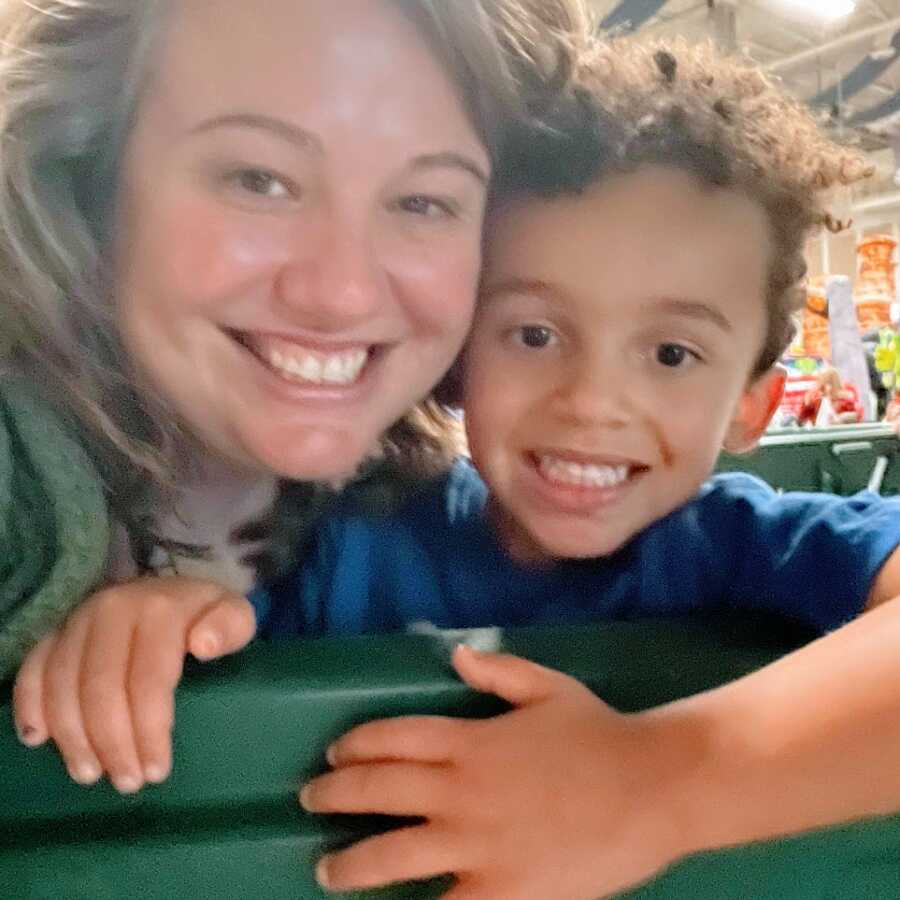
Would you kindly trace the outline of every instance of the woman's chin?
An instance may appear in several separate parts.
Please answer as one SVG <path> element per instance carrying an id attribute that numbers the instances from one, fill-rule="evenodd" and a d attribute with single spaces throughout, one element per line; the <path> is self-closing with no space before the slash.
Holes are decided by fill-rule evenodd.
<path id="1" fill-rule="evenodd" d="M 353 475 L 362 463 L 377 447 L 377 438 L 368 439 L 358 432 L 317 428 L 311 428 L 299 434 L 273 436 L 269 442 L 255 441 L 248 449 L 259 467 L 286 479 L 301 481 L 344 481 Z"/>

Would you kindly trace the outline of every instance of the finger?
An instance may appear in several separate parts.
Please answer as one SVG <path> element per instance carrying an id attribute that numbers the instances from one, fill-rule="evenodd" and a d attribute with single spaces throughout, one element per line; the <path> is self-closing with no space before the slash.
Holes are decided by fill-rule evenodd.
<path id="1" fill-rule="evenodd" d="M 101 765 L 118 791 L 131 794 L 144 785 L 143 772 L 136 748 L 130 703 L 127 687 L 135 627 L 135 610 L 123 604 L 107 606 L 105 614 L 96 613 L 92 619 L 84 650 L 81 677 L 81 708 L 85 729 Z M 104 610 L 101 603 L 97 609 Z"/>
<path id="2" fill-rule="evenodd" d="M 30 651 L 18 672 L 13 690 L 13 707 L 14 721 L 17 733 L 22 743 L 29 747 L 36 747 L 46 742 L 49 736 L 49 731 L 43 707 L 43 699 L 45 668 L 47 659 L 54 647 L 57 633 L 55 632 L 42 640 Z"/>
<path id="3" fill-rule="evenodd" d="M 372 765 L 351 766 L 333 771 L 311 781 L 300 791 L 300 802 L 307 811 L 318 813 L 367 813 L 406 816 L 426 816 L 446 811 L 451 800 L 450 770 L 445 767 L 403 763 L 380 763 Z"/>
<path id="4" fill-rule="evenodd" d="M 160 783 L 168 777 L 172 763 L 171 738 L 174 721 L 174 693 L 182 674 L 185 652 L 184 621 L 166 604 L 151 604 L 144 611 L 137 623 L 133 640 L 128 679 L 128 695 L 137 754 L 146 780 L 153 783 Z"/>
<path id="5" fill-rule="evenodd" d="M 256 631 L 256 620 L 252 605 L 245 598 L 231 595 L 206 608 L 192 624 L 189 631 L 188 644 L 189 651 L 199 660 L 206 661 L 240 650 L 252 639 Z"/>
<path id="6" fill-rule="evenodd" d="M 402 881 L 425 879 L 454 871 L 459 866 L 458 851 L 454 841 L 432 824 L 399 829 L 367 839 L 339 852 L 322 857 L 316 869 L 316 878 L 322 886 L 331 891 L 363 890 Z"/>
<path id="7" fill-rule="evenodd" d="M 92 784 L 99 779 L 103 771 L 87 735 L 82 718 L 80 692 L 81 666 L 85 644 L 90 626 L 90 617 L 82 608 L 76 611 L 60 633 L 45 665 L 43 704 L 50 736 L 56 743 L 71 777 L 80 784 Z"/>
<path id="8" fill-rule="evenodd" d="M 544 701 L 573 681 L 564 675 L 519 657 L 503 654 L 481 652 L 460 644 L 454 650 L 453 665 L 459 675 L 469 686 L 481 692 L 495 694 L 516 707 Z"/>
<path id="9" fill-rule="evenodd" d="M 329 763 L 335 767 L 366 762 L 396 760 L 425 763 L 447 763 L 456 756 L 460 744 L 474 723 L 469 720 L 430 716 L 412 716 L 370 722 L 353 729 L 330 746 L 326 754 Z"/>

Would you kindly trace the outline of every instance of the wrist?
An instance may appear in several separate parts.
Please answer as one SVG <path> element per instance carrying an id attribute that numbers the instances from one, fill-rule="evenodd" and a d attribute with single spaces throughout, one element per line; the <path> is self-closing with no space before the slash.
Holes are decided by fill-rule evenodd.
<path id="1" fill-rule="evenodd" d="M 762 813 L 754 807 L 764 802 L 763 785 L 754 786 L 758 772 L 766 770 L 760 756 L 761 745 L 752 739 L 753 730 L 747 718 L 723 714 L 713 695 L 701 695 L 640 713 L 658 755 L 661 778 L 658 788 L 666 822 L 661 823 L 664 844 L 673 862 L 696 853 L 751 841 L 758 836 L 754 823 Z"/>

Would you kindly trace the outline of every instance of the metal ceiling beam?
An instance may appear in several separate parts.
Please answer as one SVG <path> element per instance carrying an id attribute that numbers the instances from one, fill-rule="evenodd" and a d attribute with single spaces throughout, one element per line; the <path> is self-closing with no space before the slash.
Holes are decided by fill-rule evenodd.
<path id="1" fill-rule="evenodd" d="M 602 20 L 599 27 L 604 31 L 616 29 L 634 30 L 657 14 L 668 0 L 621 0 L 617 6 Z"/>
<path id="2" fill-rule="evenodd" d="M 900 59 L 900 29 L 892 36 L 890 45 L 886 50 L 886 58 L 874 58 L 869 54 L 862 60 L 835 85 L 818 93 L 807 101 L 812 106 L 830 106 L 852 97 L 871 85 Z"/>
<path id="3" fill-rule="evenodd" d="M 878 24 L 846 34 L 826 43 L 777 60 L 764 66 L 769 72 L 780 75 L 809 63 L 815 62 L 824 56 L 839 50 L 845 49 L 863 41 L 876 37 L 888 31 L 900 29 L 900 17 L 895 17 Z"/>

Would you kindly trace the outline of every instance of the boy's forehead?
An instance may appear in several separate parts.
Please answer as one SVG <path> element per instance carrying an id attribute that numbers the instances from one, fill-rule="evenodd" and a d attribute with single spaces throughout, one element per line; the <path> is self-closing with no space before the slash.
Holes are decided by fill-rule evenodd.
<path id="1" fill-rule="evenodd" d="M 582 192 L 548 197 L 518 197 L 499 206 L 489 222 L 483 291 L 486 298 L 529 283 L 543 286 L 543 293 L 558 298 L 579 298 L 612 311 L 645 309 L 691 317 L 700 304 L 714 311 L 708 318 L 748 324 L 765 318 L 770 247 L 769 222 L 761 205 L 735 190 L 707 188 L 686 172 L 660 167 L 647 167 L 634 172 L 607 176 Z"/>
<path id="2" fill-rule="evenodd" d="M 664 264 L 703 285 L 715 279 L 714 260 L 723 259 L 762 286 L 767 271 L 771 242 L 769 221 L 761 205 L 737 190 L 709 187 L 698 182 L 692 175 L 674 168 L 647 166 L 632 172 L 609 174 L 579 193 L 569 192 L 551 196 L 518 196 L 497 206 L 488 223 L 485 264 L 487 278 L 512 274 L 540 278 L 541 268 L 580 263 L 588 274 L 601 271 L 608 276 L 649 279 L 656 273 L 665 278 Z"/>

